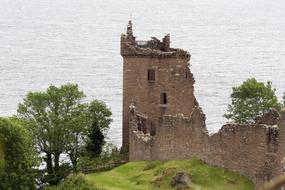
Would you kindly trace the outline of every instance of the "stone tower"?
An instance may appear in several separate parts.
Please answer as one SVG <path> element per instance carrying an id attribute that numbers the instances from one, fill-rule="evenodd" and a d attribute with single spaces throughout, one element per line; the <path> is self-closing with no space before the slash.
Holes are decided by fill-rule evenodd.
<path id="1" fill-rule="evenodd" d="M 161 41 L 153 36 L 150 41 L 137 41 L 133 34 L 132 22 L 130 20 L 127 27 L 127 33 L 121 35 L 121 54 L 123 58 L 123 148 L 128 148 L 129 142 L 129 131 L 130 105 L 134 103 L 141 113 L 147 115 L 148 119 L 152 121 L 152 128 L 148 133 L 154 133 L 159 119 L 162 115 L 168 114 L 173 115 L 182 114 L 185 116 L 189 116 L 197 103 L 193 94 L 194 88 L 193 86 L 194 80 L 189 68 L 190 54 L 186 51 L 179 49 L 170 48 L 170 34 L 166 35 Z"/>

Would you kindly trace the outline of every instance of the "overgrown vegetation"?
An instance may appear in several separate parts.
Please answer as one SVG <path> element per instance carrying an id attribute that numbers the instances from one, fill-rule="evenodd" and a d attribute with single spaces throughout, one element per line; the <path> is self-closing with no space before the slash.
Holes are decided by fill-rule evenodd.
<path id="1" fill-rule="evenodd" d="M 95 158 L 93 157 L 83 156 L 79 158 L 78 165 L 78 169 L 80 172 L 87 173 L 110 170 L 117 166 L 122 165 L 120 164 L 126 163 L 127 157 L 128 155 L 120 152 L 117 147 L 111 144 L 106 144 L 103 149 L 101 154 Z"/>
<path id="2" fill-rule="evenodd" d="M 228 111 L 224 116 L 232 122 L 240 124 L 247 124 L 254 123 L 254 119 L 258 116 L 262 115 L 267 111 L 272 108 L 280 112 L 282 105 L 279 101 L 275 93 L 276 90 L 272 87 L 271 81 L 266 82 L 268 83 L 259 82 L 254 78 L 252 78 L 245 81 L 239 86 L 233 87 L 233 91 L 231 95 L 231 104 L 228 105 Z M 285 102 L 285 94 L 284 96 L 284 104 Z"/>
<path id="3" fill-rule="evenodd" d="M 95 173 L 86 175 L 86 179 L 90 182 L 96 184 L 97 188 L 101 189 L 124 190 L 141 190 L 145 189 L 150 190 L 171 190 L 178 189 L 197 190 L 201 189 L 206 190 L 219 190 L 223 189 L 232 190 L 253 190 L 254 186 L 250 180 L 240 174 L 216 167 L 211 167 L 196 158 L 185 160 L 176 160 L 164 162 L 157 161 L 155 162 L 131 162 L 118 167 L 110 171 Z M 191 174 L 192 182 L 189 186 L 171 187 L 171 178 L 178 172 L 182 171 Z"/>
<path id="4" fill-rule="evenodd" d="M 45 190 L 98 190 L 95 186 L 95 185 L 91 183 L 86 180 L 83 174 L 80 174 L 76 175 L 72 175 L 66 178 L 62 183 L 57 186 L 53 186 L 45 188 Z"/>
<path id="5" fill-rule="evenodd" d="M 103 147 L 105 143 L 105 139 L 106 133 L 109 128 L 110 124 L 112 121 L 111 117 L 112 113 L 102 101 L 95 100 L 90 103 L 88 110 L 88 115 L 91 120 L 88 129 L 88 140 L 86 144 L 86 149 L 88 154 L 93 158 L 99 157 L 102 152 Z"/>
<path id="6" fill-rule="evenodd" d="M 80 142 L 82 142 L 86 129 L 84 109 L 86 105 L 81 103 L 84 93 L 78 89 L 77 85 L 65 85 L 58 87 L 51 85 L 46 92 L 31 92 L 25 97 L 23 102 L 18 105 L 18 117 L 27 122 L 27 127 L 35 140 L 35 147 L 40 153 L 45 155 L 44 160 L 47 168 L 46 170 L 47 174 L 44 181 L 49 183 L 51 185 L 56 185 L 67 175 L 64 169 L 60 163 L 60 156 L 64 153 L 68 154 L 72 163 L 76 160 L 80 150 Z"/>
<path id="7" fill-rule="evenodd" d="M 111 121 L 111 112 L 104 102 L 98 100 L 94 100 L 89 103 L 85 101 L 85 94 L 80 90 L 76 84 L 68 84 L 57 87 L 51 84 L 45 92 L 29 92 L 22 102 L 18 106 L 18 114 L 8 119 L 0 119 L 0 189 L 10 190 L 24 190 L 41 189 L 49 185 L 54 186 L 63 181 L 67 184 L 71 184 L 71 181 L 79 182 L 82 177 L 78 178 L 68 178 L 68 180 L 64 180 L 70 174 L 79 172 L 77 164 L 80 157 L 87 159 L 93 159 L 102 161 L 106 157 L 110 157 L 111 154 L 106 155 L 102 153 L 102 148 L 106 141 L 106 137 Z M 42 163 L 41 167 L 38 166 Z"/>
<path id="8" fill-rule="evenodd" d="M 32 142 L 31 138 L 26 130 L 21 126 L 7 119 L 0 118 L 0 139 L 1 139 L 4 156 L 5 159 L 1 161 L 0 174 L 0 189 L 7 190 L 32 190 L 36 188 L 35 184 L 36 177 L 36 173 L 33 167 L 37 166 L 37 161 L 35 152 L 32 146 Z"/>
<path id="9" fill-rule="evenodd" d="M 34 147 L 40 154 L 44 155 L 43 160 L 45 163 L 47 169 L 42 172 L 46 175 L 42 176 L 41 180 L 43 184 L 47 183 L 51 185 L 58 185 L 71 171 L 70 164 L 61 162 L 60 159 L 63 155 L 68 156 L 72 167 L 73 172 L 77 172 L 77 165 L 78 159 L 81 155 L 85 154 L 91 155 L 95 157 L 100 155 L 103 144 L 104 146 L 106 133 L 109 128 L 112 113 L 102 101 L 95 100 L 90 103 L 85 103 L 84 100 L 85 94 L 80 90 L 76 84 L 68 84 L 57 87 L 52 85 L 44 92 L 32 92 L 28 93 L 23 102 L 18 105 L 18 120 L 21 120 L 29 131 L 35 141 L 34 142 Z"/>

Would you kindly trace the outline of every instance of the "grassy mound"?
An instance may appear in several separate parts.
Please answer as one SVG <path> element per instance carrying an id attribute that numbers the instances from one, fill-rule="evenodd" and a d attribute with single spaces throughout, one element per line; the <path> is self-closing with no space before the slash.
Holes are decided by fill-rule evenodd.
<path id="1" fill-rule="evenodd" d="M 86 175 L 87 180 L 95 184 L 99 189 L 114 190 L 172 190 L 176 189 L 183 190 L 219 190 L 223 189 L 228 190 L 253 190 L 254 186 L 250 180 L 240 174 L 216 167 L 211 167 L 196 158 L 185 160 L 178 160 L 163 162 L 158 161 L 152 162 L 131 162 L 118 167 L 110 171 L 95 173 Z M 186 187 L 177 187 L 175 188 L 171 186 L 171 179 L 179 171 L 187 172 L 191 175 L 192 183 Z"/>

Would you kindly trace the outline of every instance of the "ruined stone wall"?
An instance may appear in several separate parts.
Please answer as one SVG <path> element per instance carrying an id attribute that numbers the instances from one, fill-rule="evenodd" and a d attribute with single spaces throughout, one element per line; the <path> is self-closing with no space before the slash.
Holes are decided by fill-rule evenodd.
<path id="1" fill-rule="evenodd" d="M 273 178 L 272 171 L 272 163 L 276 160 L 277 156 L 278 144 L 278 131 L 277 127 L 268 126 L 262 125 L 224 125 L 219 132 L 209 137 L 209 141 L 205 147 L 202 159 L 211 165 L 215 165 L 230 169 L 231 170 L 237 171 L 252 178 L 253 182 L 258 186 L 262 184 L 266 181 Z"/>
<path id="2" fill-rule="evenodd" d="M 193 111 L 190 117 L 184 117 L 180 115 L 174 116 L 165 115 L 161 119 L 159 123 L 159 127 L 157 133 L 157 135 L 153 137 L 156 141 L 156 145 L 155 148 L 157 153 L 156 159 L 161 160 L 165 160 L 181 158 L 188 158 L 192 156 L 199 156 L 201 151 L 203 148 L 203 141 L 207 141 L 207 131 L 205 127 L 204 120 L 203 121 L 204 116 L 201 111 L 197 106 Z"/>
<path id="3" fill-rule="evenodd" d="M 285 175 L 285 111 L 284 109 L 281 113 L 280 117 L 278 119 L 278 151 L 277 158 L 272 164 L 273 166 L 272 175 L 275 176 Z M 285 189 L 285 187 L 282 188 Z"/>
<path id="4" fill-rule="evenodd" d="M 215 134 L 209 136 L 205 123 L 205 116 L 199 107 L 194 95 L 194 79 L 189 67 L 190 55 L 187 51 L 176 49 L 170 47 L 170 36 L 168 35 L 161 40 L 154 38 L 148 41 L 137 41 L 133 34 L 132 23 L 129 22 L 126 35 L 122 33 L 121 40 L 121 54 L 123 57 L 123 148 L 129 147 L 129 158 L 131 161 L 140 160 L 166 160 L 184 158 L 195 156 L 203 160 L 208 164 L 222 167 L 237 171 L 252 178 L 253 182 L 258 186 L 270 179 L 285 172 L 285 146 L 280 146 L 285 144 L 285 116 L 284 112 L 279 120 L 278 125 L 275 125 L 277 114 L 268 113 L 267 117 L 258 118 L 256 124 L 250 125 L 225 125 Z M 167 103 L 161 104 L 161 93 L 165 93 L 167 97 Z M 155 80 L 149 80 L 148 73 L 151 69 L 155 74 Z"/>
<path id="5" fill-rule="evenodd" d="M 200 109 L 196 107 L 192 113 L 192 118 L 181 116 L 183 115 L 175 116 L 168 116 L 166 115 L 160 118 L 158 126 L 156 129 L 156 134 L 152 136 L 148 133 L 144 134 L 143 132 L 138 130 L 138 118 L 132 117 L 131 121 L 130 130 L 130 147 L 129 156 L 131 161 L 138 160 L 168 160 L 180 158 L 187 158 L 191 156 L 199 155 L 200 151 L 203 147 L 202 148 L 203 143 L 201 143 L 202 139 L 208 137 L 203 120 L 204 115 L 201 115 Z M 150 125 L 148 121 L 146 125 Z M 149 153 L 151 154 L 149 157 Z"/>
<path id="6" fill-rule="evenodd" d="M 209 136 L 205 124 L 205 116 L 199 108 L 195 108 L 190 118 L 181 116 L 164 116 L 160 118 L 159 124 L 155 135 L 148 138 L 144 141 L 132 132 L 130 155 L 130 160 L 167 160 L 183 158 L 187 158 L 195 156 L 203 160 L 210 165 L 220 166 L 243 174 L 250 177 L 257 186 L 259 186 L 268 180 L 279 174 L 281 170 L 280 161 L 277 160 L 278 156 L 278 137 L 279 131 L 277 126 L 257 125 L 224 125 L 219 132 Z M 133 125 L 132 131 L 136 131 L 136 125 Z M 147 137 L 147 134 L 140 133 L 143 136 Z"/>
<path id="7" fill-rule="evenodd" d="M 156 160 L 151 156 L 153 156 L 152 152 L 154 151 L 152 147 L 154 146 L 152 137 L 148 134 L 144 134 L 143 130 L 139 126 L 139 120 L 143 119 L 147 120 L 147 118 L 140 118 L 138 117 L 142 117 L 137 115 L 137 113 L 131 113 L 130 116 L 130 125 L 129 131 L 130 129 L 129 137 L 130 141 L 129 146 L 129 160 Z M 146 127 L 148 126 L 144 126 L 142 127 Z"/>

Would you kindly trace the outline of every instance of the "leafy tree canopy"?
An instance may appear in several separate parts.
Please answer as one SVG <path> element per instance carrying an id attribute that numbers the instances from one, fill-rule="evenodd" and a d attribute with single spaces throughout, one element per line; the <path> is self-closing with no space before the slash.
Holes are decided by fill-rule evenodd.
<path id="1" fill-rule="evenodd" d="M 32 146 L 32 141 L 30 136 L 28 132 L 20 125 L 12 119 L 11 120 L 0 118 L 0 137 L 4 155 L 3 154 L 4 161 L 2 160 L 0 171 L 0 189 L 11 190 L 30 190 L 35 189 L 35 182 L 36 174 L 33 168 L 37 163 L 36 155 Z"/>
<path id="2" fill-rule="evenodd" d="M 111 121 L 112 123 L 111 115 L 112 117 L 112 112 L 107 107 L 105 103 L 101 101 L 95 100 L 90 103 L 88 110 L 89 121 L 88 134 L 88 139 L 86 147 L 87 152 L 93 157 L 96 157 L 100 155 L 102 151 L 103 145 L 105 144 L 105 140 L 106 132 L 109 128 Z"/>
<path id="3" fill-rule="evenodd" d="M 77 131 L 84 131 L 84 124 L 80 125 L 76 125 L 82 120 L 81 118 L 85 116 L 83 111 L 85 106 L 82 102 L 82 100 L 85 96 L 83 92 L 79 90 L 77 85 L 73 84 L 69 84 L 58 87 L 52 85 L 44 92 L 29 92 L 23 102 L 18 105 L 18 116 L 26 121 L 27 121 L 29 129 L 36 141 L 36 147 L 40 153 L 45 153 L 44 161 L 46 162 L 47 170 L 48 175 L 46 179 L 49 184 L 58 184 L 62 178 L 64 178 L 67 174 L 61 172 L 60 161 L 60 155 L 65 152 L 68 152 L 69 144 L 74 135 L 77 135 Z"/>
<path id="4" fill-rule="evenodd" d="M 85 93 L 79 90 L 78 85 L 74 84 L 68 84 L 57 87 L 52 85 L 44 92 L 31 92 L 25 97 L 23 102 L 18 105 L 18 117 L 26 121 L 26 125 L 33 135 L 35 141 L 35 147 L 40 153 L 44 153 L 44 160 L 46 163 L 46 170 L 47 174 L 43 181 L 47 182 L 51 185 L 56 185 L 71 172 L 60 161 L 60 156 L 63 155 L 68 156 L 72 164 L 73 171 L 76 172 L 78 158 L 82 153 L 86 146 L 90 142 L 94 142 L 96 148 L 98 148 L 97 152 L 101 152 L 100 148 L 103 141 L 104 145 L 105 134 L 111 121 L 111 112 L 104 103 L 96 100 L 89 103 L 84 102 Z M 91 140 L 93 131 L 97 134 L 100 134 L 104 136 L 96 135 L 97 140 Z"/>
<path id="5" fill-rule="evenodd" d="M 278 102 L 278 98 L 275 94 L 275 90 L 272 86 L 271 82 L 269 80 L 267 83 L 259 82 L 254 78 L 252 78 L 245 81 L 239 86 L 233 87 L 233 91 L 231 95 L 231 104 L 229 104 L 227 112 L 224 116 L 231 121 L 236 123 L 243 124 L 253 123 L 255 118 L 263 114 L 268 110 L 272 108 L 277 109 L 275 110 L 280 111 L 282 105 Z"/>

